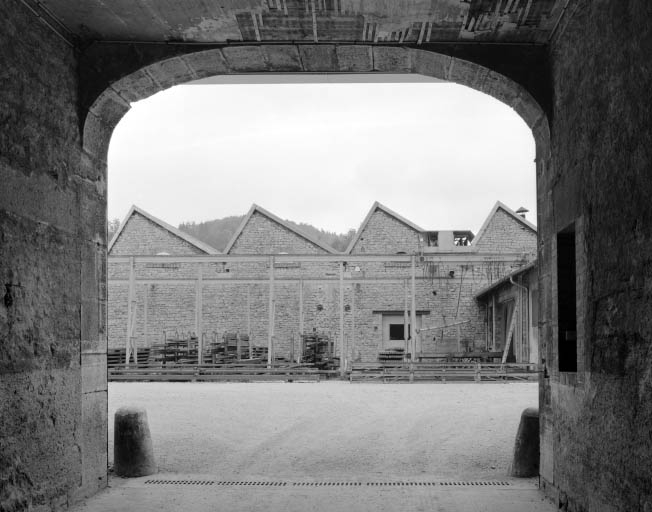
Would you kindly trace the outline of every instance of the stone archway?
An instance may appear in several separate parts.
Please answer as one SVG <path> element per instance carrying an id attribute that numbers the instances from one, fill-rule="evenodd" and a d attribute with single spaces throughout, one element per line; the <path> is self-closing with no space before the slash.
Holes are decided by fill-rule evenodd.
<path id="1" fill-rule="evenodd" d="M 211 76 L 277 73 L 300 74 L 338 73 L 357 74 L 366 73 L 419 74 L 466 86 L 494 97 L 515 110 L 532 130 L 536 143 L 538 160 L 548 153 L 550 132 L 546 113 L 533 96 L 521 85 L 499 73 L 468 60 L 424 50 L 394 46 L 354 45 L 256 45 L 230 46 L 200 51 L 195 51 L 150 63 L 107 84 L 101 92 L 97 92 L 97 85 L 88 92 L 89 107 L 83 122 L 83 148 L 87 156 L 105 162 L 111 133 L 121 118 L 130 109 L 130 103 L 141 100 L 172 86 Z"/>
<path id="2" fill-rule="evenodd" d="M 82 163 L 84 173 L 95 186 L 97 204 L 102 205 L 101 212 L 106 215 L 106 183 L 108 146 L 114 129 L 130 107 L 130 103 L 144 99 L 172 86 L 215 75 L 269 74 L 336 73 L 359 74 L 368 73 L 419 74 L 470 87 L 493 97 L 515 110 L 531 129 L 536 143 L 537 178 L 548 172 L 550 157 L 550 136 L 548 115 L 526 88 L 506 76 L 474 62 L 425 50 L 395 46 L 298 44 L 294 45 L 250 45 L 222 47 L 184 53 L 162 58 L 153 57 L 153 61 L 129 72 L 122 73 L 118 62 L 109 76 L 117 76 L 117 80 L 107 80 L 100 88 L 101 80 L 91 80 L 89 89 L 81 93 L 81 100 L 89 105 L 82 120 Z M 103 286 L 104 294 L 100 296 L 100 315 L 106 315 L 106 286 Z M 99 272 L 100 288 L 106 281 L 106 265 L 100 265 Z M 98 395 L 94 410 L 107 406 L 100 403 L 104 395 Z M 93 458 L 93 452 L 85 449 L 84 457 Z M 82 354 L 82 368 L 86 364 Z M 106 376 L 104 372 L 104 385 L 106 390 Z M 96 466 L 94 471 L 100 471 L 100 466 Z"/>

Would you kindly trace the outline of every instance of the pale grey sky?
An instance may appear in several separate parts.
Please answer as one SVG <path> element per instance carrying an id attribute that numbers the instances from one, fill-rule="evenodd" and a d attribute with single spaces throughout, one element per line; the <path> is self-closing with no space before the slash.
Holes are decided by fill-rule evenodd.
<path id="1" fill-rule="evenodd" d="M 463 86 L 443 83 L 319 83 L 310 84 L 233 84 L 177 86 L 133 105 L 114 132 L 109 151 L 108 196 L 109 218 L 123 218 L 132 203 L 173 225 L 189 220 L 200 221 L 245 213 L 254 202 L 280 216 L 340 233 L 359 226 L 375 199 L 426 229 L 469 229 L 477 231 L 497 199 L 516 209 L 521 205 L 529 209 L 528 220 L 536 222 L 534 140 L 528 127 L 512 109 L 490 97 Z"/>

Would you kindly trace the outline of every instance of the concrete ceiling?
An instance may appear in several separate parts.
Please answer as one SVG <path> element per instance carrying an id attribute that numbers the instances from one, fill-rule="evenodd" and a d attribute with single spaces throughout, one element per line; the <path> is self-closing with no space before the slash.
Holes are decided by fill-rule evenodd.
<path id="1" fill-rule="evenodd" d="M 394 42 L 410 44 L 463 41 L 541 43 L 548 41 L 563 11 L 566 0 L 82 0 L 23 0 L 44 9 L 71 33 L 83 40 L 160 42 L 167 41 L 199 43 L 298 41 L 303 42 Z"/>

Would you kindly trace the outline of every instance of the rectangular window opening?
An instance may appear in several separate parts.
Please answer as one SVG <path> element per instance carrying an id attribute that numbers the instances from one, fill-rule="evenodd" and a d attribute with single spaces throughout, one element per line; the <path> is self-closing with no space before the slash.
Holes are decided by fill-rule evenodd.
<path id="1" fill-rule="evenodd" d="M 389 324 L 389 337 L 390 341 L 404 340 L 404 323 L 398 324 Z M 408 339 L 410 335 L 410 326 L 408 323 Z"/>
<path id="2" fill-rule="evenodd" d="M 577 372 L 577 322 L 576 299 L 576 247 L 575 230 L 574 225 L 558 233 L 557 238 L 557 294 L 558 316 L 558 359 L 560 372 Z"/>

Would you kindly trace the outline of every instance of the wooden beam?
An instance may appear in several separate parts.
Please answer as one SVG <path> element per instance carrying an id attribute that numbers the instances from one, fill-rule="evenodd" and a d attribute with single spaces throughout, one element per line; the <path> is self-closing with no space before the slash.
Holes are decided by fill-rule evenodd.
<path id="1" fill-rule="evenodd" d="M 412 254 L 411 261 L 411 336 L 412 340 L 411 347 L 411 360 L 415 362 L 415 358 L 417 349 L 417 339 L 418 335 L 416 331 L 417 330 L 416 303 L 416 256 Z"/>
<path id="2" fill-rule="evenodd" d="M 275 292 L 274 287 L 274 273 L 275 257 L 270 255 L 269 260 L 269 292 L 268 315 L 268 367 L 272 368 L 273 358 L 273 337 L 274 333 L 275 307 L 275 300 L 274 296 Z"/>
<path id="3" fill-rule="evenodd" d="M 348 358 L 352 366 L 353 357 L 354 359 L 355 337 L 355 285 L 352 285 L 351 292 L 351 338 L 349 350 L 347 351 L 348 355 Z"/>
<path id="4" fill-rule="evenodd" d="M 249 359 L 253 358 L 252 340 L 251 327 L 251 285 L 247 284 L 247 331 L 248 339 L 249 355 Z"/>
<path id="5" fill-rule="evenodd" d="M 299 280 L 299 345 L 297 362 L 301 362 L 303 356 L 302 351 L 303 350 L 302 343 L 302 336 L 304 332 L 304 310 L 303 312 L 304 304 L 304 299 L 303 280 Z"/>
<path id="6" fill-rule="evenodd" d="M 512 318 L 506 340 L 503 354 L 501 362 L 505 364 L 508 356 L 509 350 L 515 330 L 517 316 L 518 310 L 518 304 L 516 304 L 513 312 L 512 313 Z"/>
<path id="7" fill-rule="evenodd" d="M 254 255 L 189 255 L 183 256 L 179 255 L 173 256 L 134 256 L 136 263 L 187 263 L 200 262 L 209 263 L 240 262 L 244 263 L 249 262 L 267 262 L 270 256 L 274 256 L 276 261 L 280 263 L 287 262 L 326 262 L 337 263 L 342 260 L 342 255 L 334 254 L 294 255 L 283 255 L 258 254 Z M 481 263 L 490 258 L 494 261 L 512 262 L 523 255 L 519 252 L 501 253 L 497 252 L 479 253 L 471 251 L 463 251 L 461 247 L 454 253 L 425 253 L 426 261 L 433 261 L 441 263 L 460 264 L 466 264 L 476 262 Z M 384 262 L 401 262 L 409 264 L 411 260 L 411 255 L 364 254 L 346 255 L 347 263 Z M 109 256 L 108 261 L 112 263 L 129 263 L 130 256 Z"/>
<path id="8" fill-rule="evenodd" d="M 216 278 L 204 277 L 203 282 L 206 286 L 213 286 L 241 284 L 268 284 L 268 278 Z M 190 277 L 188 278 L 136 278 L 137 283 L 152 285 L 158 285 L 193 284 L 196 279 Z M 297 278 L 289 278 L 275 279 L 276 283 L 285 284 L 296 283 L 302 280 L 304 283 L 323 284 L 327 284 L 339 281 L 339 277 L 329 278 L 320 278 L 310 279 L 295 277 Z M 402 284 L 405 279 L 393 278 L 379 278 L 347 279 L 346 282 L 356 284 Z M 111 279 L 111 282 L 117 284 L 128 284 L 128 279 Z"/>
<path id="9" fill-rule="evenodd" d="M 405 354 L 409 353 L 409 331 L 408 327 L 410 322 L 409 323 L 408 304 L 408 283 L 407 278 L 403 283 L 404 285 L 404 342 Z"/>
<path id="10" fill-rule="evenodd" d="M 144 327 L 144 344 L 146 348 L 150 346 L 148 339 L 148 290 L 149 286 L 144 284 L 144 321 L 143 319 Z"/>
<path id="11" fill-rule="evenodd" d="M 339 298 L 340 320 L 340 376 L 344 377 L 345 373 L 345 365 L 344 342 L 344 262 L 342 261 L 339 268 Z"/>
<path id="12" fill-rule="evenodd" d="M 433 326 L 422 328 L 418 330 L 419 333 L 427 331 L 437 330 L 446 328 L 460 325 L 465 324 L 470 322 L 470 320 L 463 320 L 465 321 L 461 321 L 448 324 L 445 323 L 445 324 Z"/>
<path id="13" fill-rule="evenodd" d="M 197 276 L 195 286 L 196 290 L 195 311 L 195 330 L 198 342 L 197 348 L 198 352 L 198 363 L 202 365 L 203 359 L 203 335 L 202 337 L 203 329 L 203 274 L 201 265 L 198 265 Z"/>
<path id="14" fill-rule="evenodd" d="M 492 344 L 491 346 L 493 351 L 497 350 L 496 349 L 496 296 L 492 294 L 492 332 L 491 336 L 492 340 Z"/>
<path id="15" fill-rule="evenodd" d="M 128 365 L 133 352 L 134 361 L 137 362 L 137 350 L 134 341 L 134 336 L 136 316 L 136 292 L 135 288 L 136 284 L 135 279 L 135 260 L 132 256 L 129 261 L 130 265 L 129 278 L 128 301 L 127 330 L 127 335 L 125 353 L 125 363 Z"/>

